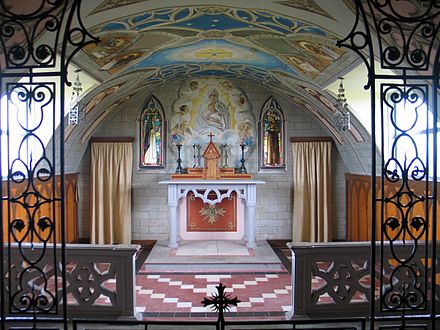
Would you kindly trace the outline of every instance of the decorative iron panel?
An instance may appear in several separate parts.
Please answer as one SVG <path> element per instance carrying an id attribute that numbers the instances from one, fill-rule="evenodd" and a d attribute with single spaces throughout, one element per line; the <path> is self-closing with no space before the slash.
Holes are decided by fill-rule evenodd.
<path id="1" fill-rule="evenodd" d="M 53 120 L 49 123 L 45 122 L 44 117 L 55 111 L 54 101 L 55 97 L 55 83 L 43 82 L 38 84 L 22 83 L 7 84 L 7 128 L 14 128 L 14 135 L 7 134 L 8 156 L 7 191 L 4 195 L 8 205 L 8 248 L 13 244 L 18 244 L 23 260 L 21 270 L 17 270 L 10 261 L 10 254 L 8 254 L 8 267 L 7 271 L 9 304 L 9 313 L 58 313 L 58 280 L 50 285 L 45 267 L 40 264 L 50 239 L 54 244 L 62 238 L 53 237 L 55 230 L 55 221 L 53 212 L 39 215 L 39 209 L 46 204 L 54 204 L 60 201 L 59 193 L 55 195 L 56 188 L 51 195 L 37 189 L 37 183 L 51 180 L 55 180 L 54 170 L 55 160 L 50 158 L 43 141 L 39 137 L 37 132 L 43 127 L 55 131 Z M 57 257 L 54 253 L 50 267 L 54 272 L 57 279 Z M 16 217 L 13 210 L 21 208 L 26 217 Z M 13 142 L 18 136 L 22 137 L 18 142 L 18 148 L 11 148 Z M 31 146 L 36 146 L 35 150 L 30 150 Z M 18 125 L 14 125 L 14 121 L 18 121 Z M 55 154 L 54 149 L 49 154 Z M 35 243 L 40 243 L 36 249 Z M 52 187 L 56 187 L 55 181 Z"/>
<path id="2" fill-rule="evenodd" d="M 39 328 L 39 320 L 50 316 L 62 321 L 63 327 L 67 329 L 66 294 L 64 199 L 64 90 L 68 84 L 67 67 L 75 53 L 86 44 L 96 41 L 83 26 L 80 15 L 80 0 L 40 0 L 29 2 L 15 2 L 0 0 L 0 93 L 4 98 L 1 103 L 0 120 L 2 135 L 0 150 L 0 173 L 7 178 L 6 184 L 1 186 L 2 210 L 1 244 L 5 246 L 1 251 L 1 298 L 1 329 L 14 322 L 31 321 L 33 328 Z M 11 252 L 14 247 L 19 249 L 21 261 L 18 268 L 11 258 Z M 53 188 L 51 192 L 38 188 L 42 182 L 51 182 Z M 61 225 L 61 235 L 57 235 L 56 222 Z M 61 209 L 60 219 L 56 219 L 56 209 Z M 57 129 L 56 116 L 62 119 Z"/>
<path id="3" fill-rule="evenodd" d="M 436 328 L 436 272 L 430 270 L 436 263 L 436 202 L 437 154 L 437 97 L 431 97 L 438 94 L 439 58 L 439 34 L 440 4 L 436 1 L 356 0 L 356 20 L 351 33 L 337 44 L 353 50 L 362 58 L 368 69 L 368 81 L 365 88 L 371 88 L 372 154 L 372 197 L 371 288 L 371 329 L 375 328 L 375 324 L 381 328 L 386 317 L 388 321 L 384 328 L 409 329 L 415 326 L 407 321 L 416 314 L 426 320 L 416 325 L 420 328 Z M 424 193 L 414 193 L 414 183 L 424 183 Z M 380 229 L 380 245 L 376 248 L 376 229 Z M 381 157 L 376 156 L 376 146 L 380 147 Z M 424 210 L 424 214 L 415 211 L 416 207 Z M 422 262 L 416 259 L 415 255 L 421 255 Z M 381 74 L 376 73 L 380 67 Z"/>
<path id="4" fill-rule="evenodd" d="M 392 141 L 390 153 L 388 158 L 383 158 L 381 181 L 381 192 L 377 200 L 377 208 L 381 210 L 390 209 L 394 211 L 392 215 L 385 216 L 381 211 L 381 243 L 386 242 L 390 245 L 380 245 L 383 251 L 389 250 L 396 264 L 389 272 L 385 272 L 385 265 L 389 263 L 382 252 L 380 262 L 382 269 L 380 276 L 381 300 L 380 311 L 393 310 L 427 310 L 428 263 L 421 265 L 414 260 L 421 241 L 427 247 L 429 219 L 421 214 L 413 214 L 412 210 L 420 203 L 428 215 L 428 189 L 421 195 L 414 192 L 413 182 L 428 180 L 428 158 L 421 155 L 422 151 L 414 139 L 417 122 L 421 120 L 428 110 L 424 105 L 428 104 L 428 86 L 421 84 L 417 85 L 403 84 L 382 84 L 381 96 L 382 100 L 381 123 L 383 128 L 388 118 L 394 133 Z M 396 243 L 405 245 L 409 243 L 403 253 L 398 253 L 395 247 Z M 395 185 L 395 190 L 384 191 L 385 183 Z M 383 131 L 380 149 L 385 150 L 385 135 Z M 428 249 L 424 250 L 424 259 L 429 260 Z M 423 128 L 427 132 L 429 128 L 429 123 L 425 122 Z M 425 146 L 429 142 L 426 137 Z"/>

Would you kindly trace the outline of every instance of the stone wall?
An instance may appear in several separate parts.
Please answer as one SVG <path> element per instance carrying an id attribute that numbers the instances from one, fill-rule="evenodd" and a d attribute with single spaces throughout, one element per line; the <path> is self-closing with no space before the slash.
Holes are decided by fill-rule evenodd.
<path id="1" fill-rule="evenodd" d="M 149 170 L 139 168 L 139 117 L 142 106 L 150 95 L 156 96 L 162 104 L 165 110 L 166 120 L 169 120 L 171 106 L 177 97 L 177 91 L 181 84 L 170 84 L 144 93 L 131 100 L 120 110 L 105 120 L 93 136 L 135 136 L 134 155 L 132 202 L 132 239 L 147 239 L 166 240 L 168 236 L 168 214 L 166 186 L 158 185 L 159 181 L 169 179 L 169 175 L 174 172 L 176 165 L 176 151 L 168 149 L 166 154 L 167 164 L 166 169 Z M 292 148 L 289 141 L 289 137 L 316 136 L 326 136 L 331 135 L 313 115 L 297 107 L 286 99 L 273 95 L 283 107 L 286 121 L 286 162 L 287 168 L 285 172 L 267 173 L 258 173 L 257 148 L 251 153 L 246 155 L 248 172 L 254 174 L 255 179 L 264 180 L 266 184 L 257 188 L 256 232 L 257 240 L 268 239 L 290 239 L 292 231 L 293 184 L 292 171 Z M 333 147 L 332 157 L 333 187 L 333 239 L 345 239 L 345 174 L 347 169 L 336 147 Z M 88 198 L 89 184 L 89 149 L 87 149 L 82 159 L 79 167 L 80 175 L 80 194 L 79 217 L 80 237 L 89 237 L 89 207 Z M 238 86 L 247 96 L 252 105 L 252 109 L 257 121 L 261 109 L 264 103 L 271 95 L 267 90 L 252 85 L 242 84 Z M 183 164 L 189 167 L 193 164 Z"/>

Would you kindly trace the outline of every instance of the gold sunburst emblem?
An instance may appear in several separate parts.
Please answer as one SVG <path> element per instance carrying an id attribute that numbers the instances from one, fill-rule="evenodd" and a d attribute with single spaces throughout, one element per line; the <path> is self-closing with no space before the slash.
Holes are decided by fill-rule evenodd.
<path id="1" fill-rule="evenodd" d="M 219 218 L 224 216 L 225 212 L 224 208 L 220 207 L 216 205 L 207 205 L 206 207 L 199 210 L 198 212 L 203 218 L 203 220 L 205 220 L 211 225 L 212 225 L 218 222 Z"/>

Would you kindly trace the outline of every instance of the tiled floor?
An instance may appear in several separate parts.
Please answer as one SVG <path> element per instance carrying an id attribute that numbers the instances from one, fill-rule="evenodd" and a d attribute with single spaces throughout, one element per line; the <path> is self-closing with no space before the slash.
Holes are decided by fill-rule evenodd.
<path id="1" fill-rule="evenodd" d="M 136 280 L 136 287 L 137 311 L 145 319 L 158 319 L 167 318 L 182 319 L 195 318 L 199 319 L 216 318 L 216 314 L 208 308 L 203 307 L 202 301 L 204 297 L 210 297 L 220 282 L 227 287 L 225 291 L 233 297 L 237 297 L 241 301 L 237 307 L 232 307 L 225 317 L 246 318 L 283 319 L 286 311 L 290 310 L 291 279 L 289 274 L 266 242 L 260 242 L 256 249 L 248 250 L 239 242 L 212 241 L 205 244 L 210 247 L 203 249 L 203 242 L 197 242 L 193 245 L 187 242 L 182 245 L 181 252 L 167 248 L 163 243 L 157 244 L 138 273 Z M 203 255 L 204 250 L 213 252 Z M 194 255 L 190 256 L 192 250 Z"/>
<path id="2" fill-rule="evenodd" d="M 139 274 L 137 278 L 137 312 L 141 312 L 143 317 L 208 317 L 211 310 L 202 306 L 203 297 L 208 297 L 218 290 L 214 287 L 220 283 L 227 287 L 226 291 L 233 297 L 237 296 L 241 301 L 237 307 L 232 307 L 230 311 L 226 316 L 260 316 L 264 317 L 275 316 L 279 317 L 284 315 L 284 312 L 290 310 L 290 276 L 286 272 L 280 273 L 251 272 L 233 273 L 223 273 L 219 272 L 209 273 L 190 273 L 161 273 Z"/>

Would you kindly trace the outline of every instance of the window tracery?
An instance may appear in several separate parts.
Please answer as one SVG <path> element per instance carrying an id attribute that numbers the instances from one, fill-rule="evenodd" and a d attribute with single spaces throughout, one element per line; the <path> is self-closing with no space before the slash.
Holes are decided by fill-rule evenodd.
<path id="1" fill-rule="evenodd" d="M 141 113 L 140 120 L 140 167 L 164 167 L 164 145 L 165 137 L 163 108 L 159 101 L 156 97 L 151 96 L 145 106 Z"/>
<path id="2" fill-rule="evenodd" d="M 260 118 L 260 168 L 285 168 L 285 126 L 284 115 L 281 107 L 277 101 L 271 96 L 265 103 L 262 108 Z"/>

